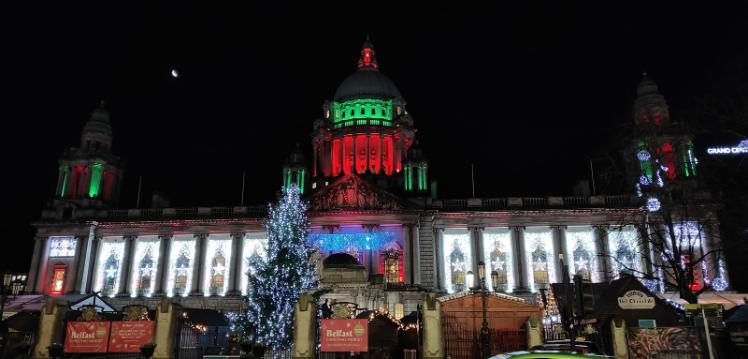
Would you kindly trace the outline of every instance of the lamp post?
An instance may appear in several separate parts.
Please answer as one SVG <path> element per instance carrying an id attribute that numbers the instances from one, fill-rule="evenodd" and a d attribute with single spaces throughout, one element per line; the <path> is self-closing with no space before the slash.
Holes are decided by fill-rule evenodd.
<path id="1" fill-rule="evenodd" d="M 481 329 L 480 333 L 481 349 L 481 359 L 487 359 L 490 355 L 490 344 L 488 323 L 487 316 L 487 296 L 488 292 L 486 286 L 485 267 L 485 263 L 482 261 L 480 261 L 478 267 L 478 274 L 480 283 L 480 287 L 482 298 L 482 310 L 483 320 Z"/>

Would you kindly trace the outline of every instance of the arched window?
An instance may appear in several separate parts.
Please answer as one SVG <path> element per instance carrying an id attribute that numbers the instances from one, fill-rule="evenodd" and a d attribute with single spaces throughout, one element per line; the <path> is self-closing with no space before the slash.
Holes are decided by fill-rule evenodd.
<path id="1" fill-rule="evenodd" d="M 384 245 L 380 251 L 380 268 L 379 273 L 383 275 L 386 283 L 404 283 L 404 261 L 402 247 L 396 242 L 390 242 Z"/>
<path id="2" fill-rule="evenodd" d="M 211 272 L 210 285 L 209 290 L 211 295 L 217 295 L 222 293 L 224 286 L 225 280 L 226 262 L 226 258 L 224 255 L 222 247 L 219 247 L 216 251 L 214 256 L 211 262 Z"/>

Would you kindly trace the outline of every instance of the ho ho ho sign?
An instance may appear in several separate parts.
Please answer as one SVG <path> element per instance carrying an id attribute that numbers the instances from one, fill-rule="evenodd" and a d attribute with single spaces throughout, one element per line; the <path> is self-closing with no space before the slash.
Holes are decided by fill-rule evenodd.
<path id="1" fill-rule="evenodd" d="M 619 308 L 626 310 L 643 309 L 650 309 L 654 308 L 655 304 L 655 298 L 651 296 L 647 296 L 644 292 L 637 290 L 631 290 L 626 292 L 623 296 L 617 298 Z"/>

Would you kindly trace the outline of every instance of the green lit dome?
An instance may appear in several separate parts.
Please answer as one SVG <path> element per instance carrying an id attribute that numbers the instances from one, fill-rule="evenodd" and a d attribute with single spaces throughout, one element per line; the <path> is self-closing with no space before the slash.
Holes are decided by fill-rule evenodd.
<path id="1" fill-rule="evenodd" d="M 374 68 L 361 68 L 345 79 L 338 87 L 334 95 L 334 101 L 344 101 L 354 99 L 366 98 L 387 99 L 400 98 L 401 94 L 391 79 Z"/>

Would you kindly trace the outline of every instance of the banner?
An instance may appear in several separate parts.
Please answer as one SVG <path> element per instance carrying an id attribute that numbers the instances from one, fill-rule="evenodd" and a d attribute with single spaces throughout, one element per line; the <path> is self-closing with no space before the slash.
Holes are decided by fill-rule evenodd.
<path id="1" fill-rule="evenodd" d="M 154 321 L 118 321 L 112 322 L 109 348 L 109 352 L 115 353 L 134 352 L 139 352 L 142 345 L 153 341 L 154 325 Z"/>
<path id="2" fill-rule="evenodd" d="M 326 319 L 321 321 L 320 335 L 321 345 L 321 352 L 368 352 L 368 319 Z"/>
<path id="3" fill-rule="evenodd" d="M 82 322 L 69 321 L 67 324 L 66 335 L 64 345 L 64 351 L 67 353 L 102 353 L 107 351 L 107 347 L 110 328 L 110 322 L 106 321 Z"/>

